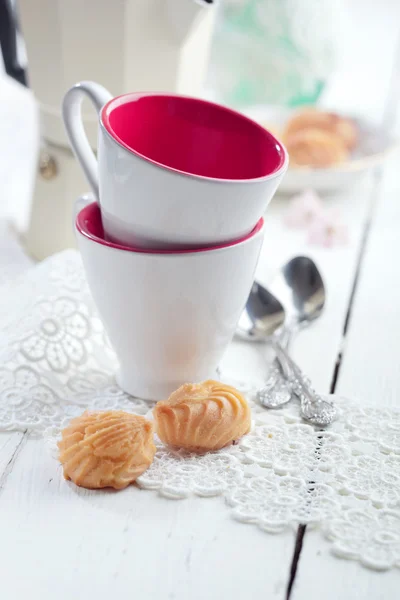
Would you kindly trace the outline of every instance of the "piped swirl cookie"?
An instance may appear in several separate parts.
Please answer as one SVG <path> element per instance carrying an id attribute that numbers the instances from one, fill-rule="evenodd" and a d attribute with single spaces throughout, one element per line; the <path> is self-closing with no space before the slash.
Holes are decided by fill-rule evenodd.
<path id="1" fill-rule="evenodd" d="M 317 129 L 301 130 L 289 137 L 286 141 L 286 145 L 292 165 L 301 166 L 308 166 L 318 168 L 329 167 L 344 162 L 348 157 L 348 152 L 341 138 L 336 135 Z"/>
<path id="2" fill-rule="evenodd" d="M 284 138 L 286 141 L 299 132 L 311 129 L 317 129 L 336 136 L 342 140 L 343 144 L 348 150 L 352 150 L 356 146 L 358 139 L 358 132 L 356 124 L 350 119 L 332 112 L 323 111 L 313 108 L 308 108 L 300 111 L 289 120 L 284 133 Z"/>
<path id="3" fill-rule="evenodd" d="M 251 412 L 248 404 L 244 397 L 234 388 L 217 381 L 209 380 L 199 384 L 185 384 L 177 390 L 165 401 L 158 402 L 153 411 L 157 434 L 163 442 L 171 446 L 184 448 L 191 451 L 210 451 L 219 449 L 238 439 L 250 431 L 251 423 Z"/>
<path id="4" fill-rule="evenodd" d="M 64 477 L 79 486 L 91 489 L 110 487 L 117 489 L 123 489 L 131 483 L 149 467 L 153 460 L 156 449 L 153 440 L 153 424 L 143 417 L 120 411 L 86 412 L 79 417 L 74 419 L 62 432 L 62 438 L 58 445 L 60 451 L 59 459 L 63 467 Z"/>

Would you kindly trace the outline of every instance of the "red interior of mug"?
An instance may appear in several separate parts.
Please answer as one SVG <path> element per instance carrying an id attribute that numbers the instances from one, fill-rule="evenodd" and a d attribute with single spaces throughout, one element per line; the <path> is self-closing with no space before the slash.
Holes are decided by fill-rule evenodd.
<path id="1" fill-rule="evenodd" d="M 243 115 L 232 110 L 204 100 L 187 97 L 161 94 L 145 94 L 135 93 L 121 96 L 113 99 L 104 106 L 101 113 L 101 120 L 105 128 L 111 136 L 127 149 L 156 164 L 185 174 L 215 179 L 232 180 L 253 180 L 273 175 L 283 167 L 286 161 L 286 151 L 277 139 L 260 125 Z"/>
<path id="2" fill-rule="evenodd" d="M 195 248 L 174 250 L 160 249 L 151 249 L 132 246 L 127 246 L 109 241 L 105 236 L 101 218 L 101 212 L 98 204 L 95 202 L 84 207 L 78 214 L 76 218 L 76 228 L 81 234 L 95 242 L 113 248 L 132 252 L 152 254 L 183 254 L 201 252 L 215 250 L 232 246 L 243 242 L 251 238 L 262 229 L 264 222 L 263 218 L 260 219 L 254 229 L 247 235 L 237 240 L 205 248 Z"/>

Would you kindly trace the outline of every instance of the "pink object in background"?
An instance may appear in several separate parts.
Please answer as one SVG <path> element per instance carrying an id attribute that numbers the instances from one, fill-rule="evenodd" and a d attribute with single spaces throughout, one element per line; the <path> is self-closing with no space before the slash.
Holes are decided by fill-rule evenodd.
<path id="1" fill-rule="evenodd" d="M 312 244 L 327 247 L 332 247 L 338 245 L 345 245 L 348 241 L 348 227 L 343 223 L 340 212 L 337 208 L 326 207 L 317 193 L 314 190 L 310 189 L 293 197 L 290 203 L 288 211 L 285 216 L 285 222 L 288 227 L 299 229 L 305 229 L 308 234 L 308 242 Z"/>
<path id="2" fill-rule="evenodd" d="M 349 239 L 347 226 L 343 222 L 340 214 L 337 209 L 325 209 L 324 213 L 319 214 L 318 217 L 313 220 L 308 229 L 308 242 L 315 245 L 323 246 L 327 248 L 340 245 L 346 245 Z"/>
<path id="3" fill-rule="evenodd" d="M 285 218 L 285 223 L 292 228 L 305 228 L 315 219 L 322 214 L 324 209 L 322 201 L 316 192 L 310 189 L 311 190 L 306 190 L 300 194 L 296 195 L 291 199 L 289 208 Z"/>

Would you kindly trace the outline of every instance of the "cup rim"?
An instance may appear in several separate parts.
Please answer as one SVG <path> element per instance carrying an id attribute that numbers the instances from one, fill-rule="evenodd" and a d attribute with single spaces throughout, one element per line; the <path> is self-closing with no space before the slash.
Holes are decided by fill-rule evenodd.
<path id="1" fill-rule="evenodd" d="M 262 231 L 264 227 L 264 218 L 261 217 L 254 228 L 247 234 L 238 239 L 215 245 L 197 248 L 162 249 L 140 248 L 142 247 L 129 246 L 108 240 L 92 232 L 88 226 L 88 221 L 98 217 L 101 221 L 101 213 L 100 208 L 97 202 L 92 202 L 81 209 L 76 216 L 75 221 L 75 228 L 78 233 L 90 241 L 109 248 L 134 254 L 161 255 L 192 255 L 213 252 L 239 246 L 249 241 Z"/>
<path id="2" fill-rule="evenodd" d="M 212 101 L 187 95 L 161 92 L 132 92 L 117 96 L 108 101 L 102 108 L 100 112 L 99 119 L 100 125 L 108 136 L 128 152 L 161 169 L 183 176 L 216 183 L 250 183 L 267 181 L 278 177 L 287 170 L 289 162 L 289 157 L 288 152 L 283 143 L 276 138 L 272 133 L 254 120 L 240 112 L 228 107 Z M 243 179 L 230 179 L 205 176 L 192 173 L 175 168 L 154 160 L 132 148 L 123 141 L 120 137 L 116 135 L 111 126 L 109 118 L 111 111 L 115 108 L 130 102 L 130 101 L 145 96 L 154 96 L 170 98 L 180 98 L 194 101 L 224 110 L 228 112 L 258 129 L 267 137 L 273 140 L 275 146 L 279 148 L 282 154 L 282 158 L 280 166 L 274 172 L 258 177 Z"/>

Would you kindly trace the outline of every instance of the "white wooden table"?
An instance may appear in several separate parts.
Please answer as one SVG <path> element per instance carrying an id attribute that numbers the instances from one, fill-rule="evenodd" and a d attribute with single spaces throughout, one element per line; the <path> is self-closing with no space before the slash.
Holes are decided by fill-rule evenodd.
<path id="1" fill-rule="evenodd" d="M 149 600 L 212 600 L 273 599 L 313 600 L 394 599 L 399 597 L 400 579 L 398 571 L 378 573 L 364 569 L 357 563 L 331 557 L 328 544 L 315 532 L 302 528 L 274 536 L 234 521 L 219 498 L 168 501 L 151 492 L 137 490 L 133 503 L 131 494 L 93 493 L 65 484 L 61 472 L 40 441 L 29 440 L 21 432 L 0 434 L 0 596 L 2 600 L 25 598 L 36 600 L 92 598 L 103 600 L 120 596 Z M 330 251 L 305 245 L 304 233 L 292 234 L 281 224 L 285 201 L 276 197 L 268 212 L 266 240 L 257 275 L 266 284 L 271 270 L 296 254 L 308 254 L 316 260 L 324 273 L 328 298 L 326 310 L 317 324 L 296 338 L 293 354 L 321 392 L 333 391 L 371 403 L 400 404 L 400 376 L 398 346 L 400 335 L 400 188 L 399 153 L 395 153 L 384 167 L 369 175 L 357 188 L 330 200 L 341 207 L 350 229 L 350 244 Z M 381 0 L 378 8 L 375 2 L 356 2 L 359 38 L 352 45 L 352 59 L 333 81 L 325 101 L 333 106 L 361 112 L 396 127 L 396 94 L 399 99 L 395 67 L 400 19 L 394 0 Z M 0 207 L 21 228 L 27 223 L 32 167 L 31 160 L 35 126 L 32 99 L 20 90 L 12 89 L 0 78 L 0 128 L 7 114 L 12 118 L 16 108 L 27 107 L 16 136 L 0 136 Z M 21 178 L 21 163 L 25 160 L 27 178 Z M 378 50 L 380 59 L 374 63 Z"/>

